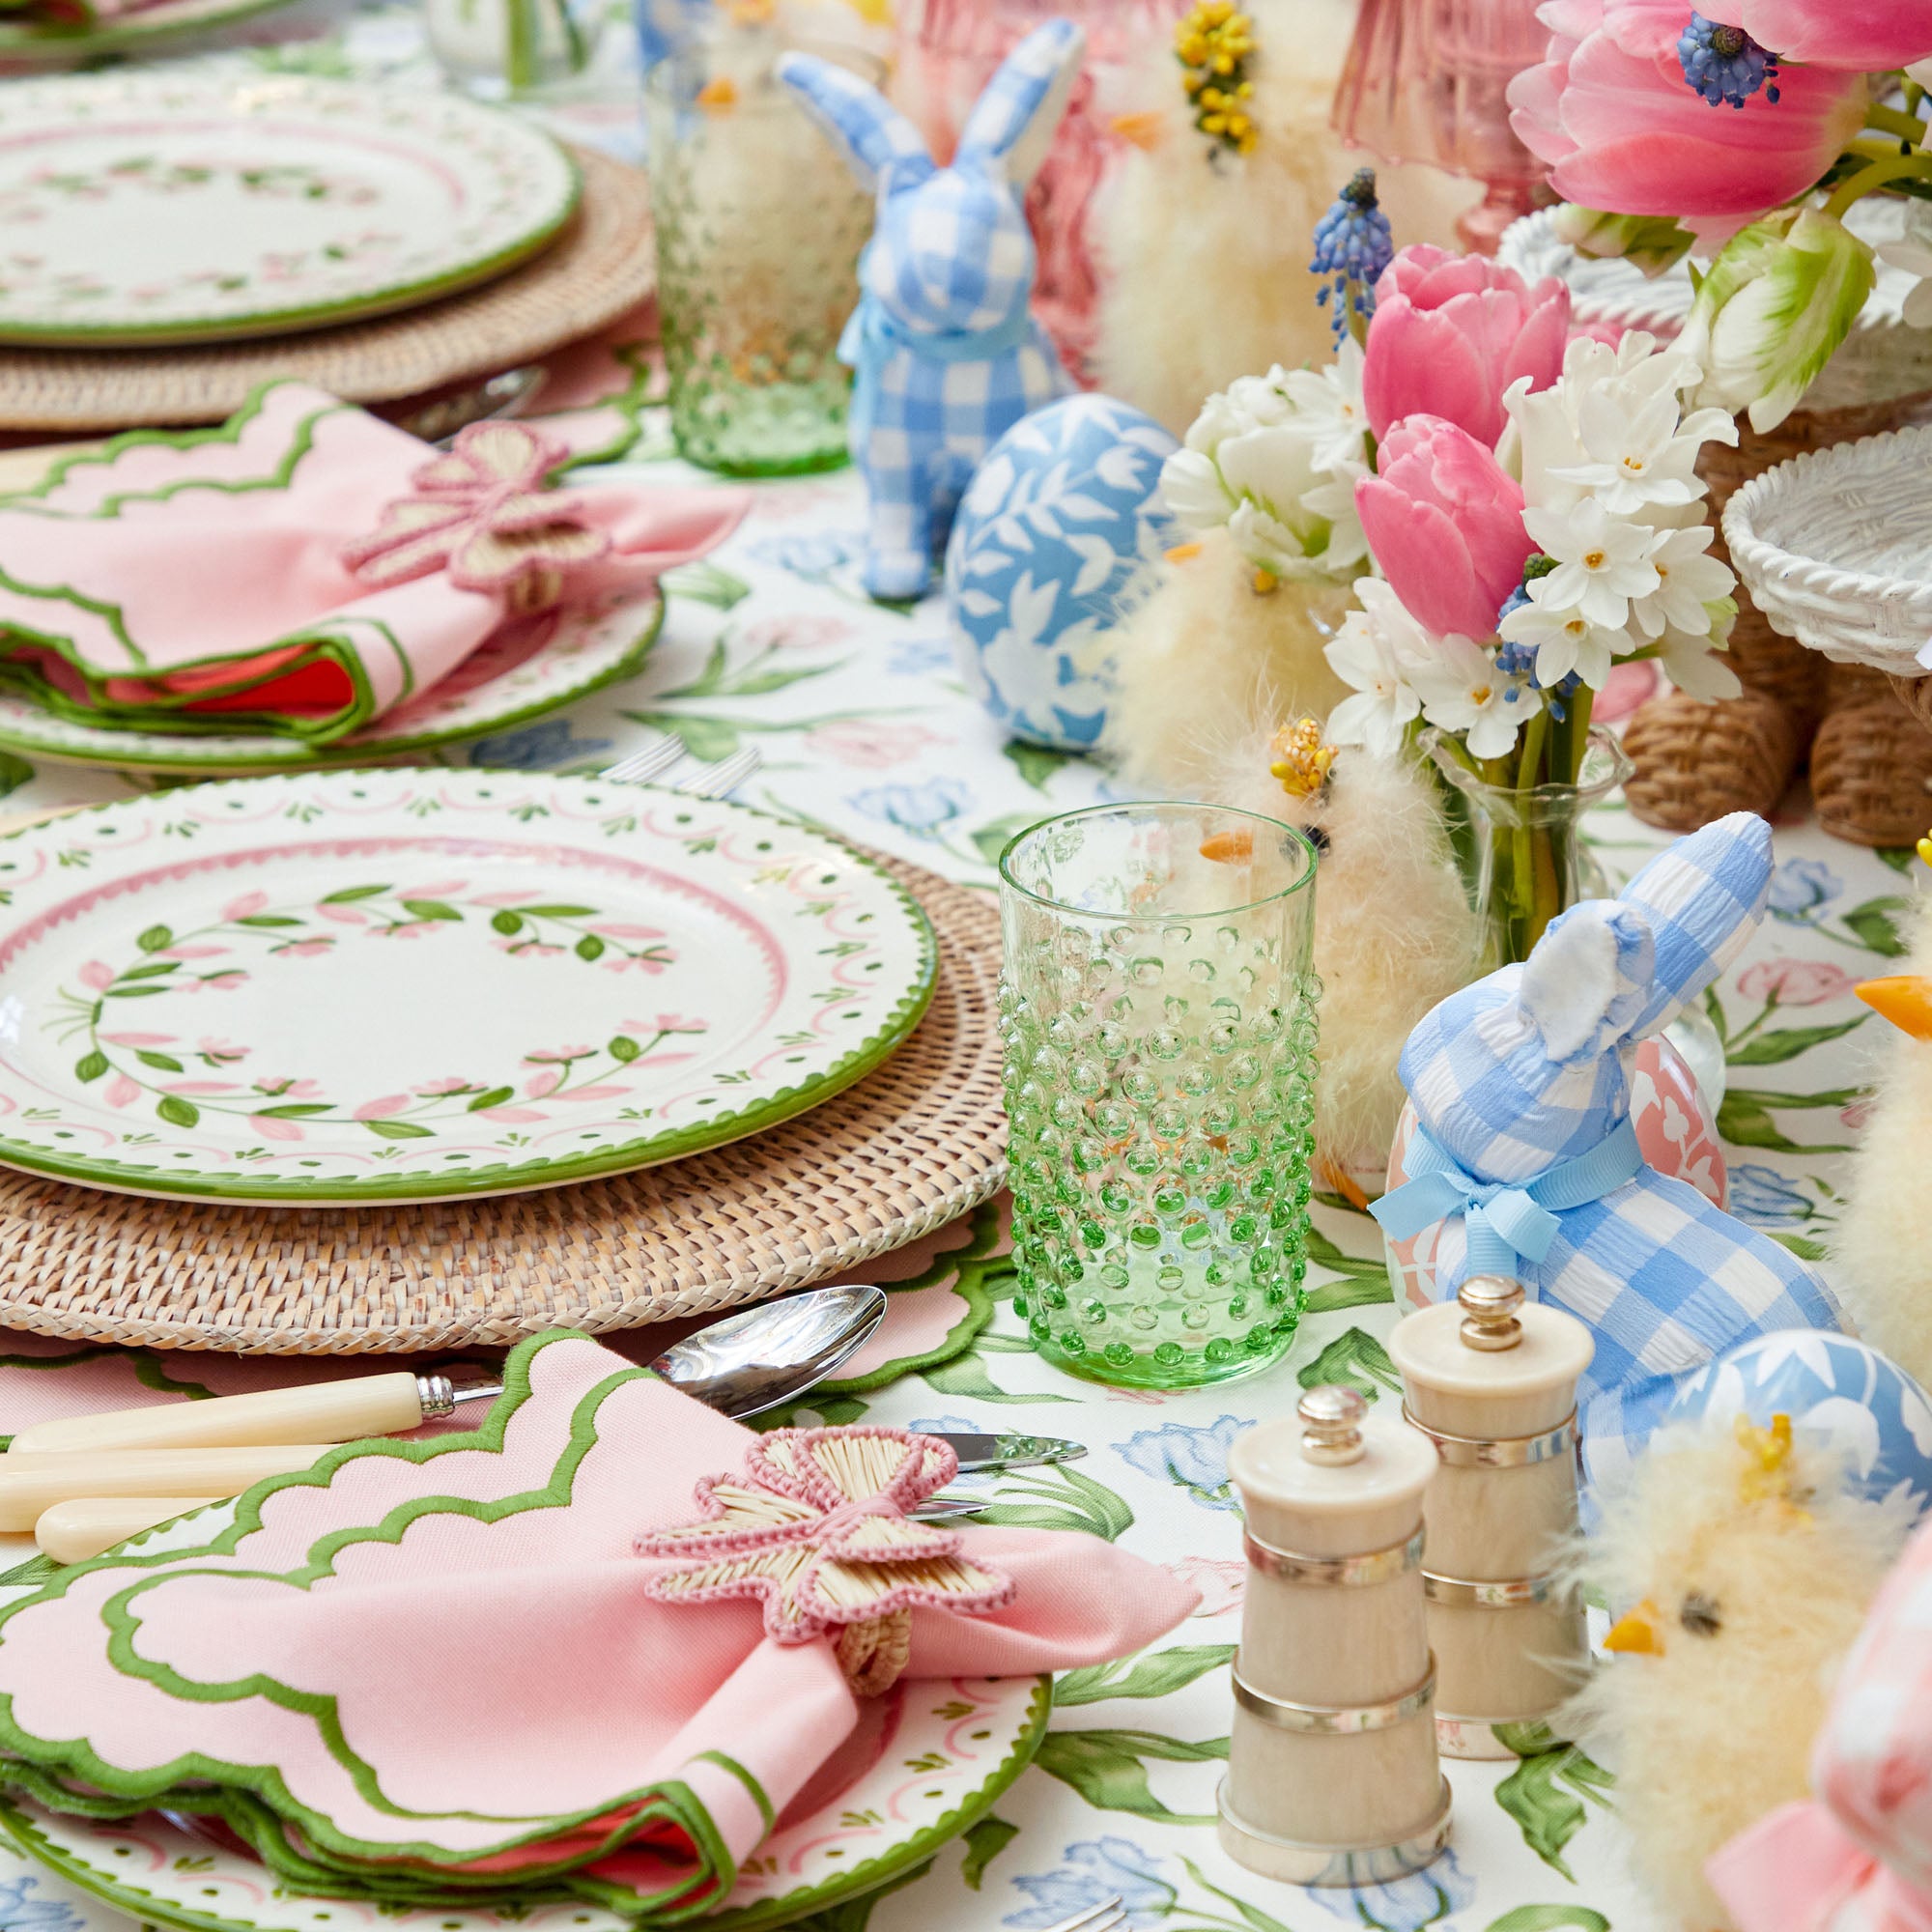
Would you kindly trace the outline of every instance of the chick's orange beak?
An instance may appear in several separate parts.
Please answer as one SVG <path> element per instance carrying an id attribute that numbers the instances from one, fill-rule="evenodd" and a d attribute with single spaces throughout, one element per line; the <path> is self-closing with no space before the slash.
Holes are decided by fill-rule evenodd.
<path id="1" fill-rule="evenodd" d="M 1603 1646 L 1608 1651 L 1627 1654 L 1662 1656 L 1665 1649 L 1662 1629 L 1662 1613 L 1653 1602 L 1645 1600 L 1616 1622 L 1605 1637 Z"/>
<path id="2" fill-rule="evenodd" d="M 1892 1024 L 1916 1038 L 1932 1041 L 1932 977 L 1906 975 L 1875 979 L 1855 986 L 1856 995 Z"/>

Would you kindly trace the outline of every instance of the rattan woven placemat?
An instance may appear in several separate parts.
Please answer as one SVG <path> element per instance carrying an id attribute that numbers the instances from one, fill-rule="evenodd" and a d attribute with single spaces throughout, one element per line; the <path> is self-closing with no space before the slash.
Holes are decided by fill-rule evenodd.
<path id="1" fill-rule="evenodd" d="M 478 288 L 398 315 L 260 341 L 200 348 L 0 351 L 0 430 L 82 432 L 218 422 L 240 407 L 258 384 L 272 378 L 297 378 L 352 402 L 372 403 L 412 396 L 527 361 L 596 331 L 643 300 L 656 282 L 648 182 L 641 172 L 595 152 L 574 149 L 583 181 L 580 210 L 558 240 L 533 260 Z"/>
<path id="2" fill-rule="evenodd" d="M 1005 1139 L 995 1007 L 1001 935 L 994 902 L 914 867 L 880 857 L 925 907 L 939 941 L 939 975 L 930 1009 L 908 1041 L 877 1071 L 808 1114 L 755 1136 L 675 1163 L 593 1183 L 507 1197 L 392 1208 L 256 1208 L 108 1194 L 0 1170 L 0 1325 L 78 1340 L 178 1349 L 315 1353 L 390 1352 L 504 1344 L 558 1324 L 596 1332 L 729 1306 L 791 1289 L 911 1241 L 976 1207 L 1005 1180 Z"/>

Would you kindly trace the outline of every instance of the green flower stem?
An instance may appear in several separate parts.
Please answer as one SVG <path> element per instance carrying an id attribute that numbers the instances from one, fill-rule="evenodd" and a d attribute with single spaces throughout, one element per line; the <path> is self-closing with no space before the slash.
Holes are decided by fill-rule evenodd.
<path id="1" fill-rule="evenodd" d="M 1910 179 L 1932 181 L 1932 156 L 1915 151 L 1909 154 L 1889 156 L 1883 159 L 1871 159 L 1866 166 L 1848 178 L 1833 191 L 1822 213 L 1839 220 L 1857 201 L 1895 181 Z"/>
<path id="2" fill-rule="evenodd" d="M 524 93 L 533 88 L 538 82 L 538 9 L 543 0 L 502 0 L 505 7 L 505 76 L 512 93 Z"/>
<path id="3" fill-rule="evenodd" d="M 1927 131 L 1927 124 L 1913 113 L 1905 112 L 1876 103 L 1867 108 L 1865 126 L 1875 130 L 1893 134 L 1915 146 L 1922 145 Z"/>
<path id="4" fill-rule="evenodd" d="M 1595 691 L 1583 684 L 1575 694 L 1568 707 L 1567 719 L 1563 726 L 1564 752 L 1560 772 L 1555 771 L 1556 760 L 1552 754 L 1552 774 L 1570 784 L 1579 783 L 1582 764 L 1587 751 L 1593 712 Z"/>

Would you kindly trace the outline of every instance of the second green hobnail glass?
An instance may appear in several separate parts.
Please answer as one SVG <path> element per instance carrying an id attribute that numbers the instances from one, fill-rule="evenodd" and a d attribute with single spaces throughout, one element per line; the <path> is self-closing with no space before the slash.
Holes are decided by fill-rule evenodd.
<path id="1" fill-rule="evenodd" d="M 1041 1353 L 1074 1375 L 1123 1386 L 1180 1389 L 1247 1375 L 1278 1361 L 1291 1348 L 1304 1302 L 1319 986 L 1312 965 L 1316 851 L 1298 830 L 1259 815 L 1196 803 L 1104 806 L 1042 822 L 1013 839 L 1001 858 L 1005 965 L 1000 995 L 1018 1291 L 1014 1301 Z"/>

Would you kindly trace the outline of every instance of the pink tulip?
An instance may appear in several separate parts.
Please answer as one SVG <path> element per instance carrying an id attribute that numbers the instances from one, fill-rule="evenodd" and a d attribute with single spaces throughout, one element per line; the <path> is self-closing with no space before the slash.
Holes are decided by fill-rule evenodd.
<path id="1" fill-rule="evenodd" d="M 1378 282 L 1376 313 L 1369 329 L 1363 374 L 1363 397 L 1372 429 L 1379 440 L 1403 417 L 1427 414 L 1455 423 L 1492 448 L 1507 426 L 1502 394 L 1519 378 L 1528 376 L 1537 390 L 1553 385 L 1560 374 L 1569 330 L 1570 296 L 1553 276 L 1529 287 L 1516 271 L 1479 255 L 1460 256 L 1421 243 L 1399 252 Z"/>
<path id="2" fill-rule="evenodd" d="M 1717 0 L 1696 10 L 1713 21 L 1743 27 L 1758 43 L 1784 61 L 1860 71 L 1906 67 L 1932 53 L 1932 0 Z"/>
<path id="3" fill-rule="evenodd" d="M 1613 213 L 1676 215 L 1708 246 L 1813 185 L 1862 126 L 1867 97 L 1864 75 L 1817 68 L 1784 68 L 1776 105 L 1759 93 L 1741 110 L 1714 107 L 1689 87 L 1675 47 L 1689 13 L 1653 0 L 1548 0 L 1538 15 L 1552 31 L 1544 64 L 1519 72 L 1508 89 L 1514 130 L 1549 166 L 1549 183 L 1566 200 Z M 1845 0 L 1815 0 L 1820 14 Z"/>
<path id="4" fill-rule="evenodd" d="M 1520 582 L 1523 563 L 1534 548 L 1522 524 L 1523 493 L 1487 448 L 1457 424 L 1424 415 L 1398 422 L 1379 446 L 1379 473 L 1357 482 L 1356 502 L 1374 557 L 1406 609 L 1428 632 L 1482 639 L 1494 633 L 1501 606 Z"/>

